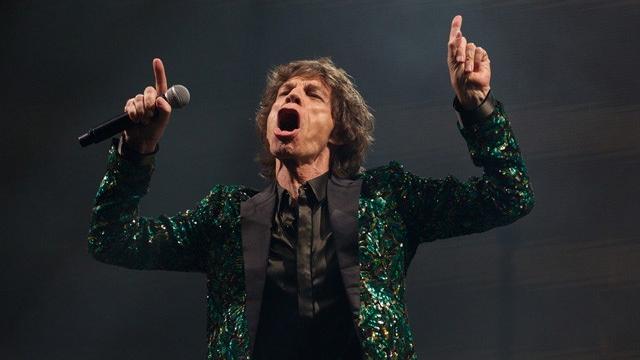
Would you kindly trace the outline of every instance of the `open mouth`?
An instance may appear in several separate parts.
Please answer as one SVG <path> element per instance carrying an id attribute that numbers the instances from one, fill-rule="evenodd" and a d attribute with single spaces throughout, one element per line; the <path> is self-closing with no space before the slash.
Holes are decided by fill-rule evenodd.
<path id="1" fill-rule="evenodd" d="M 274 131 L 275 136 L 282 141 L 287 142 L 293 140 L 299 129 L 300 123 L 300 119 L 299 114 L 296 109 L 286 108 L 282 108 L 278 113 L 278 117 L 277 126 Z"/>
<path id="2" fill-rule="evenodd" d="M 284 131 L 292 131 L 299 128 L 299 116 L 298 112 L 294 109 L 286 108 L 282 108 L 278 113 L 278 128 Z"/>

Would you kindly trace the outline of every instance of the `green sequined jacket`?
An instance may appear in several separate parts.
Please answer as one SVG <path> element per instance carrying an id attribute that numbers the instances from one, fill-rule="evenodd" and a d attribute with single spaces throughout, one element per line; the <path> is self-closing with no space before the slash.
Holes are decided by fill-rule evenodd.
<path id="1" fill-rule="evenodd" d="M 395 162 L 364 172 L 355 179 L 331 178 L 327 186 L 330 219 L 345 290 L 353 313 L 353 321 L 366 359 L 415 359 L 414 340 L 405 305 L 405 275 L 418 246 L 422 242 L 479 232 L 509 224 L 528 213 L 533 208 L 534 198 L 522 157 L 501 103 L 497 101 L 490 117 L 469 126 L 456 125 L 466 141 L 473 163 L 483 168 L 484 175 L 461 181 L 451 176 L 440 179 L 417 177 Z M 108 154 L 108 168 L 96 195 L 88 238 L 89 252 L 96 260 L 133 269 L 153 269 L 202 272 L 207 274 L 208 292 L 207 299 L 208 359 L 249 359 L 254 344 L 264 284 L 275 193 L 273 184 L 261 192 L 242 186 L 215 185 L 195 208 L 171 216 L 139 217 L 138 203 L 147 192 L 154 165 L 153 156 L 141 162 L 124 159 L 113 145 Z"/>

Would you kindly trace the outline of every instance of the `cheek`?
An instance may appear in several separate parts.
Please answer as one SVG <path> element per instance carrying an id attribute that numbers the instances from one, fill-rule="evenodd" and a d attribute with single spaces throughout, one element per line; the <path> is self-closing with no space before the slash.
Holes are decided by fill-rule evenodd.
<path id="1" fill-rule="evenodd" d="M 323 137 L 328 139 L 330 136 L 334 127 L 334 122 L 330 114 L 327 114 L 323 119 L 320 125 L 319 131 L 323 136 Z"/>
<path id="2" fill-rule="evenodd" d="M 268 117 L 265 126 L 266 124 L 265 128 L 263 136 L 264 136 L 263 140 L 264 140 L 266 144 L 271 145 L 274 139 L 274 131 L 275 123 L 273 113 L 270 113 Z"/>
<path id="3" fill-rule="evenodd" d="M 333 123 L 331 117 L 326 117 L 325 116 L 316 119 L 316 123 L 311 128 L 308 134 L 309 146 L 312 146 L 317 149 L 322 148 L 328 145 L 333 128 Z"/>
<path id="4" fill-rule="evenodd" d="M 276 124 L 276 116 L 274 112 L 272 111 L 268 116 L 266 125 L 267 131 L 272 131 L 274 128 Z"/>

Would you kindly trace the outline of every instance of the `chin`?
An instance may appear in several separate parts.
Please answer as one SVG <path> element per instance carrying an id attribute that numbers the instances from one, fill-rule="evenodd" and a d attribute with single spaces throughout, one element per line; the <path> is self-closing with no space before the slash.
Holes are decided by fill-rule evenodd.
<path id="1" fill-rule="evenodd" d="M 271 148 L 270 151 L 272 155 L 276 158 L 280 160 L 286 160 L 296 158 L 293 147 L 289 144 L 279 144 L 279 145 Z"/>
<path id="2" fill-rule="evenodd" d="M 270 152 L 274 157 L 284 159 L 289 159 L 294 158 L 300 155 L 299 153 L 301 149 L 298 143 L 295 138 L 293 141 L 283 142 L 277 139 L 270 139 Z"/>
<path id="3" fill-rule="evenodd" d="M 277 152 L 272 152 L 272 154 L 276 159 L 281 160 L 281 161 L 294 159 L 295 157 L 294 155 L 288 152 L 284 151 L 279 151 Z"/>

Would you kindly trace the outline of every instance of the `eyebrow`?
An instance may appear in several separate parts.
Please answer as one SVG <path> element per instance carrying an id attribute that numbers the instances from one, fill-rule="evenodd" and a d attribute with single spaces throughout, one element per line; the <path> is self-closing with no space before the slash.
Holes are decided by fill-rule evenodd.
<path id="1" fill-rule="evenodd" d="M 294 87 L 293 83 L 289 82 L 287 82 L 281 86 L 281 90 L 285 91 L 289 91 Z"/>
<path id="2" fill-rule="evenodd" d="M 304 87 L 305 92 L 311 92 L 316 91 L 321 93 L 324 97 L 328 97 L 329 94 L 327 92 L 324 88 L 316 84 L 306 84 Z M 295 85 L 291 82 L 286 82 L 286 83 L 282 85 L 281 89 L 283 90 L 281 91 L 289 91 L 295 87 Z"/>
<path id="3" fill-rule="evenodd" d="M 328 96 L 328 95 L 324 88 L 315 84 L 306 84 L 304 88 L 305 91 L 313 92 L 316 91 L 320 93 L 324 96 Z"/>

